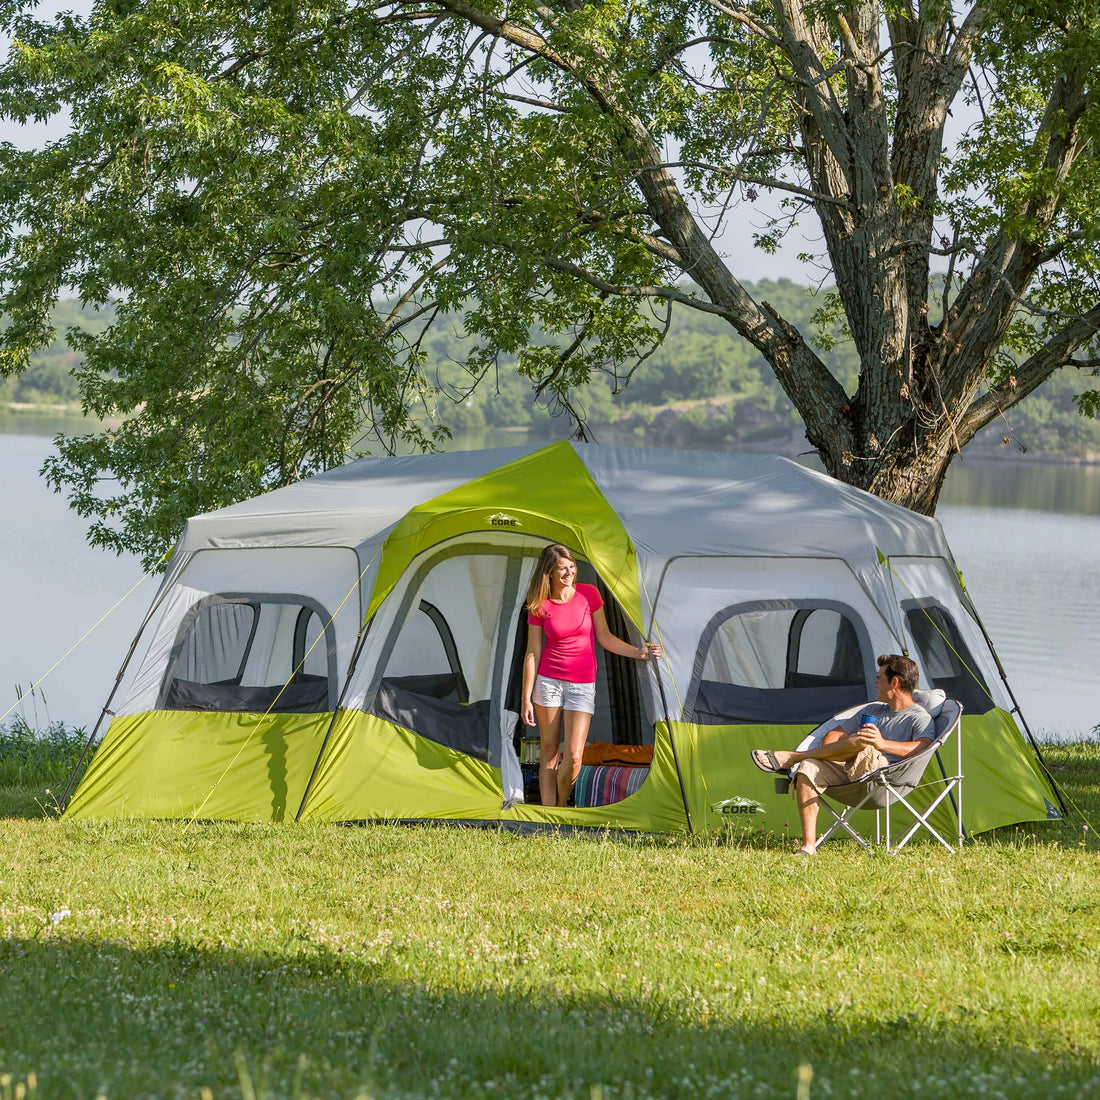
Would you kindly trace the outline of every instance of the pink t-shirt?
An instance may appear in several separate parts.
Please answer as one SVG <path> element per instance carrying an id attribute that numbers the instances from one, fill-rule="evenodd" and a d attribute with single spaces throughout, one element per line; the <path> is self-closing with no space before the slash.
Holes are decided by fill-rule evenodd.
<path id="1" fill-rule="evenodd" d="M 528 624 L 543 628 L 544 644 L 537 672 L 544 677 L 576 683 L 595 683 L 597 671 L 593 614 L 603 606 L 602 598 L 595 586 L 579 583 L 575 587 L 575 596 L 566 603 L 557 603 L 551 600 L 545 601 L 542 618 L 528 615 Z"/>

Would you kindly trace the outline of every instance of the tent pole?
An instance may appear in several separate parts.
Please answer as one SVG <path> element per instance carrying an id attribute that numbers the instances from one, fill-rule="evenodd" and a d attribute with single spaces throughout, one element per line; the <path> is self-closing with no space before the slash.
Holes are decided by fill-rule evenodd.
<path id="1" fill-rule="evenodd" d="M 167 595 L 169 574 L 175 575 L 172 570 L 167 570 L 147 612 L 137 630 L 116 676 L 115 682 L 71 775 L 60 802 L 61 812 L 65 810 L 76 779 L 106 715 L 111 713 L 109 709 L 135 651 L 142 634 Z M 176 543 L 172 551 L 165 553 L 160 560 L 161 563 L 170 558 L 179 548 L 182 541 L 182 537 Z"/>
<path id="2" fill-rule="evenodd" d="M 695 835 L 680 764 L 671 727 L 671 720 L 661 673 L 660 659 L 652 658 L 656 661 L 655 673 L 671 749 L 673 756 L 689 836 Z M 660 631 L 656 624 L 655 607 L 654 602 L 649 596 L 644 577 L 644 573 L 639 567 L 639 579 L 650 608 L 650 631 L 656 629 L 658 640 L 660 640 Z"/>
<path id="3" fill-rule="evenodd" d="M 952 557 L 950 563 L 954 570 L 962 605 L 978 626 L 988 649 L 993 658 L 999 675 L 1013 705 L 1012 713 L 1016 715 L 1023 727 L 1029 742 L 1039 762 L 1041 770 L 1057 800 L 1063 816 L 1068 816 L 1068 809 L 1063 795 L 1044 757 L 1016 698 L 1001 661 L 991 638 L 966 587 L 961 571 Z M 879 561 L 885 563 L 891 574 L 895 572 L 887 557 L 878 549 Z M 988 688 L 984 688 L 986 695 L 994 702 Z M 912 596 L 912 590 L 906 586 Z"/>
<path id="4" fill-rule="evenodd" d="M 656 662 L 656 677 L 669 739 L 671 747 L 689 835 L 694 837 L 694 830 L 680 764 L 672 732 L 668 706 L 660 669 L 660 662 L 659 658 L 653 658 Z"/>
<path id="5" fill-rule="evenodd" d="M 315 778 L 326 747 L 340 710 L 340 703 L 344 697 L 342 693 L 328 725 L 316 760 L 308 780 L 298 809 L 294 818 L 295 823 L 298 823 Z"/>
<path id="6" fill-rule="evenodd" d="M 363 645 L 370 629 L 370 623 L 361 630 L 351 657 L 343 685 L 312 770 L 304 790 L 300 804 L 294 818 L 295 823 L 299 822 L 326 748 L 354 674 L 361 651 Z"/>
<path id="7" fill-rule="evenodd" d="M 121 678 L 121 672 L 116 679 L 114 687 L 98 718 L 71 774 L 59 804 L 62 814 L 67 807 L 70 794 L 90 749 L 94 741 L 112 700 Z"/>
<path id="8" fill-rule="evenodd" d="M 157 600 L 146 616 L 133 639 L 116 676 L 114 684 L 105 702 L 98 718 L 70 777 L 60 802 L 62 813 L 67 806 L 70 794 L 90 749 L 98 733 L 104 718 L 110 711 L 109 709 L 118 690 L 140 638 L 159 603 Z"/>

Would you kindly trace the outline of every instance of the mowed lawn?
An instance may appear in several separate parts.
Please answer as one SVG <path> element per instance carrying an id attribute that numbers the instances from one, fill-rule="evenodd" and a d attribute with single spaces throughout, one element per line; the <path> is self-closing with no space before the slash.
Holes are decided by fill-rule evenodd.
<path id="1" fill-rule="evenodd" d="M 1079 819 L 1010 829 L 974 840 L 959 857 L 924 843 L 891 859 L 841 842 L 812 860 L 794 858 L 782 836 L 752 834 L 703 840 L 512 835 L 492 830 L 411 827 L 251 826 L 149 822 L 71 823 L 32 816 L 43 792 L 19 786 L 0 793 L 0 1100 L 36 1097 L 572 1097 L 579 1098 L 708 1097 L 1100 1097 L 1100 864 L 1095 837 Z M 1047 751 L 1066 792 L 1094 824 L 1100 819 L 1100 745 L 1077 745 Z"/>

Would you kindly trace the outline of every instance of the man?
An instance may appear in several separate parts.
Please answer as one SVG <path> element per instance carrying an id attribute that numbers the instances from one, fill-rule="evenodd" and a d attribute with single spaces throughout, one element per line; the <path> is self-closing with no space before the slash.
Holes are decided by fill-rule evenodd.
<path id="1" fill-rule="evenodd" d="M 932 718 L 924 707 L 914 702 L 911 694 L 919 688 L 919 674 L 916 664 L 905 656 L 890 654 L 877 657 L 876 689 L 879 702 L 865 706 L 860 712 L 828 732 L 817 747 L 804 752 L 794 751 L 753 750 L 752 757 L 757 767 L 764 771 L 785 773 L 798 764 L 792 792 L 798 806 L 803 840 L 795 854 L 810 856 L 816 852 L 816 825 L 820 805 L 819 796 L 828 787 L 855 782 L 872 771 L 920 752 L 928 747 L 934 737 Z M 866 716 L 873 716 L 878 725 L 863 722 Z"/>

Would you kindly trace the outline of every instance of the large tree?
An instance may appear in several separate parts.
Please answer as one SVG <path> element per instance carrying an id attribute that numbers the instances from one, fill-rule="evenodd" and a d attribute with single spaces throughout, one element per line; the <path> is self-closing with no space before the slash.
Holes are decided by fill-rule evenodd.
<path id="1" fill-rule="evenodd" d="M 1092 348 L 1100 324 L 1096 76 L 1100 32 L 1094 0 L 987 0 L 974 4 L 904 0 L 701 0 L 482 4 L 461 0 L 273 0 L 99 0 L 89 17 L 38 21 L 26 0 L 0 0 L 13 49 L 0 78 L 0 113 L 18 121 L 70 115 L 68 135 L 32 152 L 5 148 L 0 171 L 2 370 L 16 371 L 51 337 L 50 306 L 71 289 L 87 304 L 115 303 L 112 323 L 99 335 L 69 334 L 84 363 L 80 382 L 88 410 L 119 425 L 65 444 L 49 475 L 94 522 L 92 539 L 157 557 L 188 514 L 340 461 L 365 416 L 381 443 L 432 440 L 435 379 L 426 370 L 422 339 L 433 324 L 463 324 L 471 383 L 517 368 L 551 404 L 577 414 L 577 394 L 597 369 L 625 378 L 661 336 L 674 307 L 711 311 L 761 351 L 806 422 L 807 437 L 832 475 L 923 512 L 932 512 L 949 461 L 976 432 L 1066 365 L 1095 367 Z M 724 255 L 722 227 L 767 200 L 774 216 L 757 243 L 769 249 L 794 222 L 815 220 L 823 295 L 821 333 L 844 329 L 860 356 L 859 384 L 850 393 L 820 360 L 814 339 L 747 291 L 753 254 Z"/>

